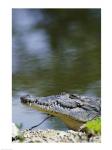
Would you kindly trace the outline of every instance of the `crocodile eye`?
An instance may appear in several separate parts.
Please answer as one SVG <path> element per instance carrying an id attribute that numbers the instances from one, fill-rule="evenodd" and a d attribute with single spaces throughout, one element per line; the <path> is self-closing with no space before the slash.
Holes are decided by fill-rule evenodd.
<path id="1" fill-rule="evenodd" d="M 77 103 L 77 107 L 81 107 L 85 104 L 82 103 Z"/>
<path id="2" fill-rule="evenodd" d="M 78 103 L 77 102 L 77 107 L 81 107 L 82 106 Z"/>
<path id="3" fill-rule="evenodd" d="M 78 98 L 78 95 L 74 94 L 72 94 L 68 97 L 72 99 Z"/>

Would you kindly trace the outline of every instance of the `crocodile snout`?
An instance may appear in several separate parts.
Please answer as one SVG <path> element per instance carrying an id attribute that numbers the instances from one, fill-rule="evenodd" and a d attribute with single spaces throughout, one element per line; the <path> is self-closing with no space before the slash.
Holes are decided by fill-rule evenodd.
<path id="1" fill-rule="evenodd" d="M 30 101 L 26 98 L 30 95 L 25 95 L 27 96 L 21 96 L 20 99 L 22 103 L 28 103 Z"/>

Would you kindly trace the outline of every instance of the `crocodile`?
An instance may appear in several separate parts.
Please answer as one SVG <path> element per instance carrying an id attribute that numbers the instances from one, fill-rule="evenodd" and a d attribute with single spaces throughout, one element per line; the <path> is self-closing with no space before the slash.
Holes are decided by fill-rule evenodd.
<path id="1" fill-rule="evenodd" d="M 101 116 L 101 102 L 100 98 L 84 96 L 75 94 L 63 93 L 62 94 L 49 96 L 43 97 L 36 97 L 28 95 L 27 95 L 20 97 L 22 103 L 32 108 L 43 112 L 59 118 L 60 119 L 70 128 L 74 130 L 79 130 L 81 126 L 87 122 L 88 121 Z"/>

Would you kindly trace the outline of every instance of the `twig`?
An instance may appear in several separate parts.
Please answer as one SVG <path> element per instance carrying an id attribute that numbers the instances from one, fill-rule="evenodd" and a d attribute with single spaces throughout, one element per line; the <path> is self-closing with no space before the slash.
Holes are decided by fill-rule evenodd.
<path id="1" fill-rule="evenodd" d="M 42 124 L 43 122 L 52 117 L 52 115 L 51 115 L 47 117 L 42 121 L 38 124 L 34 126 L 33 126 L 27 130 L 31 130 L 36 127 Z"/>

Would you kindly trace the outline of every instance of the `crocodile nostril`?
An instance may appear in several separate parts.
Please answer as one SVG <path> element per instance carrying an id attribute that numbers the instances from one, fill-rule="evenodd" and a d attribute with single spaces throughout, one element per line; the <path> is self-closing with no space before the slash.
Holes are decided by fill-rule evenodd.
<path id="1" fill-rule="evenodd" d="M 20 96 L 21 101 L 25 100 L 24 99 L 23 95 L 21 98 Z"/>
<path id="2" fill-rule="evenodd" d="M 27 100 L 23 98 L 21 98 L 21 102 L 23 103 L 27 103 Z"/>

